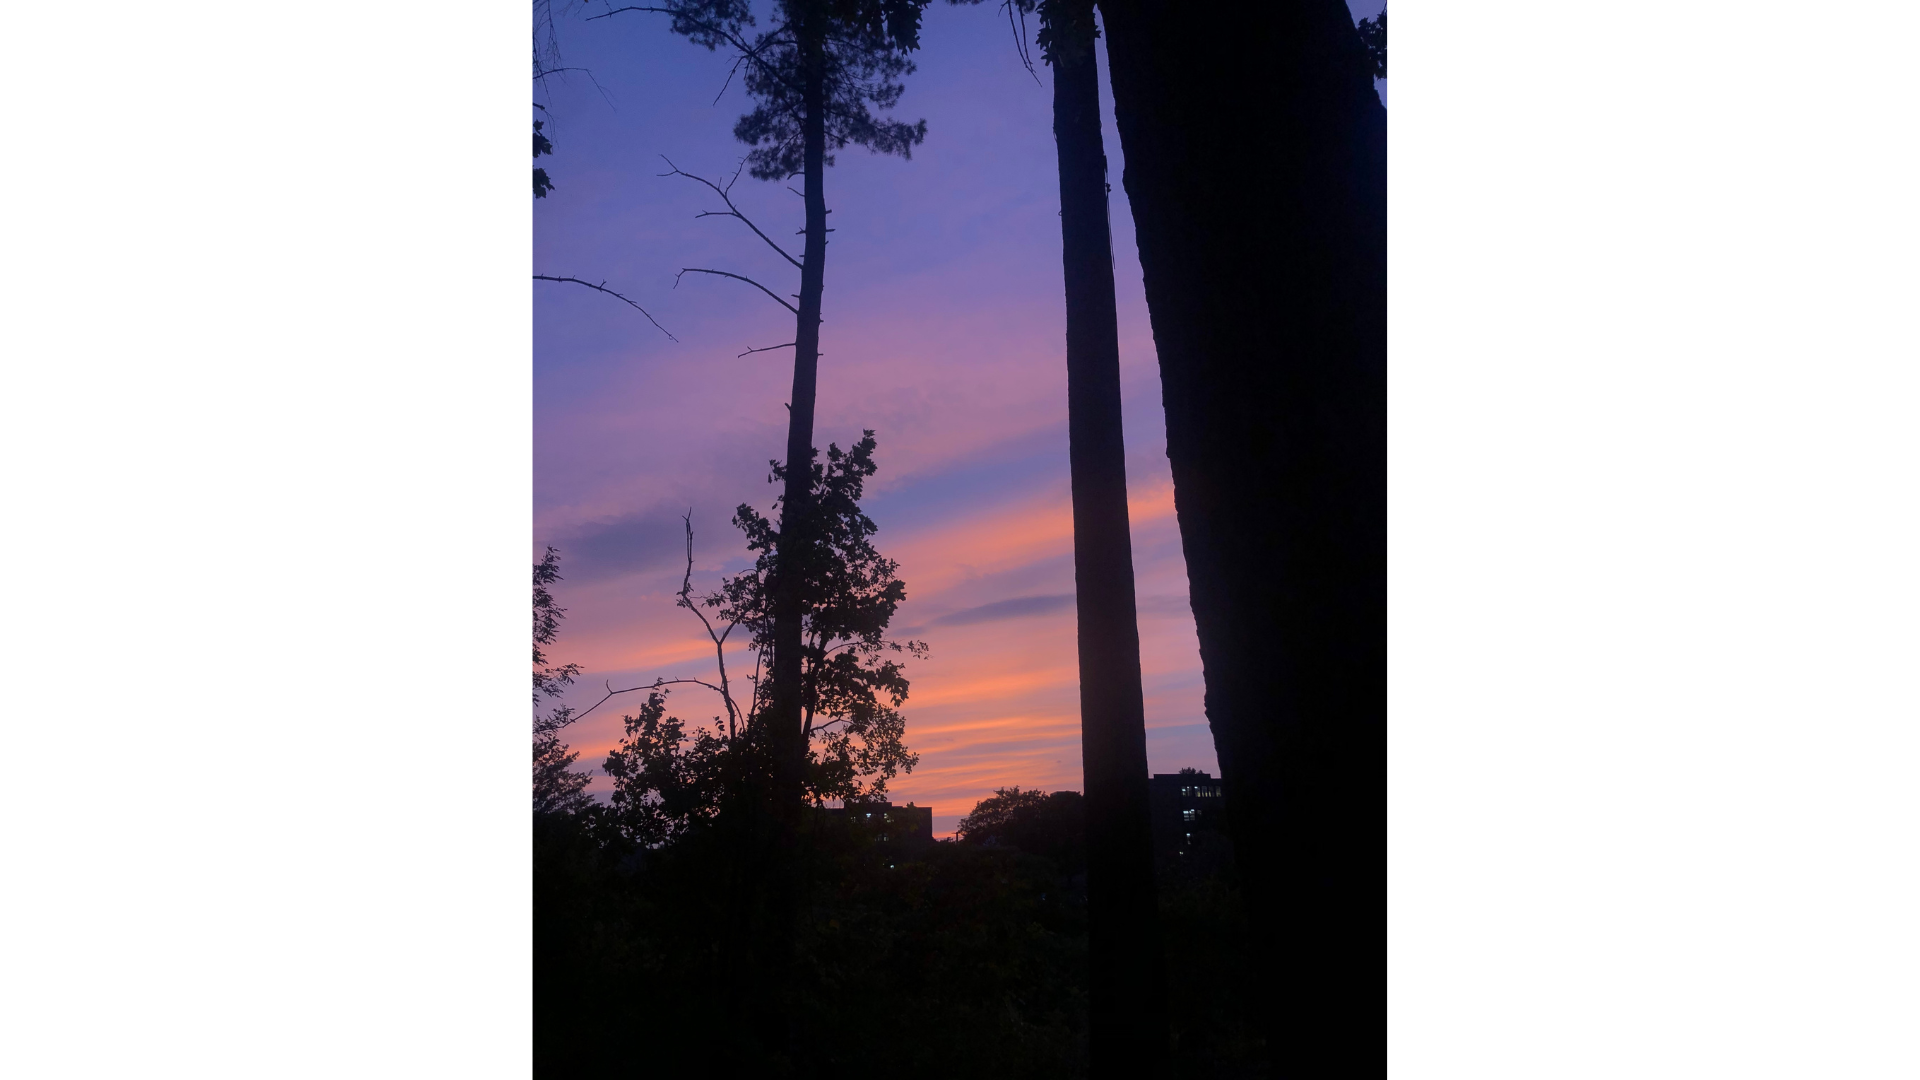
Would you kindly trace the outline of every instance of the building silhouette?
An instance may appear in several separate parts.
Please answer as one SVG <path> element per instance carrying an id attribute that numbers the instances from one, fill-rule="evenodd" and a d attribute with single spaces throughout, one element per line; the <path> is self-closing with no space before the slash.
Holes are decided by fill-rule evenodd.
<path id="1" fill-rule="evenodd" d="M 885 800 L 852 802 L 842 807 L 826 807 L 819 811 L 834 818 L 855 821 L 874 830 L 876 842 L 912 849 L 933 842 L 931 807 L 895 806 Z"/>
<path id="2" fill-rule="evenodd" d="M 1156 854 L 1162 859 L 1185 857 L 1225 836 L 1224 799 L 1221 781 L 1208 773 L 1192 769 L 1184 769 L 1174 774 L 1152 774 L 1149 783 L 1149 802 Z"/>

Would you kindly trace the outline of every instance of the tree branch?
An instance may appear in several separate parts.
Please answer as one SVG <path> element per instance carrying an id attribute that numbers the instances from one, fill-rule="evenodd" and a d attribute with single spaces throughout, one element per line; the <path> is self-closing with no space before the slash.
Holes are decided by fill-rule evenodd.
<path id="1" fill-rule="evenodd" d="M 797 317 L 799 313 L 797 309 L 761 284 L 743 276 L 726 272 L 701 268 L 683 268 L 676 276 L 676 289 L 679 282 L 680 276 L 688 272 L 697 272 L 736 279 L 752 285 L 760 290 Z"/>
<path id="2" fill-rule="evenodd" d="M 597 285 L 584 280 L 569 276 L 536 275 L 532 278 L 539 280 L 576 283 L 615 297 L 635 308 L 664 334 L 677 343 L 678 339 L 658 323 L 644 308 L 625 296 L 605 287 L 603 282 Z"/>
<path id="3" fill-rule="evenodd" d="M 752 348 L 740 354 L 737 354 L 737 358 L 760 352 L 771 351 L 782 348 L 794 346 L 796 343 L 783 343 L 775 346 L 760 348 Z"/>
<path id="4" fill-rule="evenodd" d="M 740 220 L 759 237 L 796 268 L 804 270 L 804 265 L 766 235 L 731 202 L 730 190 L 739 177 L 741 170 L 737 170 L 733 180 L 723 187 L 711 180 L 681 170 L 664 155 L 660 155 L 670 166 L 671 171 L 660 176 L 680 176 L 697 181 L 715 191 L 728 207 L 728 212 L 703 212 L 695 218 L 710 216 L 731 216 Z M 745 168 L 742 160 L 741 169 Z"/>
<path id="5" fill-rule="evenodd" d="M 1009 24 L 1015 39 L 1017 52 L 1025 68 L 1035 80 L 1037 85 L 1044 85 L 1039 78 L 1031 61 L 1031 56 L 1026 44 L 1024 17 L 1024 10 L 1020 11 L 1018 28 L 1014 26 L 1015 6 L 1012 0 L 1007 0 L 1004 6 L 1009 16 Z"/>
<path id="6" fill-rule="evenodd" d="M 694 613 L 715 645 L 717 662 L 721 683 L 718 689 L 722 696 L 727 710 L 729 738 L 735 737 L 738 718 L 738 711 L 730 693 L 730 685 L 724 658 L 724 641 L 737 623 L 730 625 L 725 633 L 716 634 L 711 623 L 692 601 L 690 596 L 693 561 L 693 535 L 690 510 L 683 518 L 686 534 L 687 566 L 677 604 Z"/>
<path id="7" fill-rule="evenodd" d="M 695 18 L 683 11 L 653 6 L 628 5 L 587 18 L 588 22 L 630 11 L 668 14 L 690 26 L 716 36 L 735 48 L 740 55 L 758 65 L 766 76 L 786 87 L 792 93 L 800 93 L 800 88 L 796 87 L 775 68 L 760 57 L 760 49 L 746 43 L 743 38 L 722 26 Z M 763 34 L 763 42 L 769 45 L 777 43 L 778 35 L 787 28 L 785 23 Z"/>
<path id="8" fill-rule="evenodd" d="M 739 68 L 741 58 L 736 58 L 735 64 L 730 67 L 728 76 L 720 90 L 711 104 L 716 105 L 725 92 L 730 86 L 732 80 Z"/>
<path id="9" fill-rule="evenodd" d="M 696 679 L 667 679 L 661 678 L 649 684 L 617 690 L 611 688 L 610 683 L 606 683 L 607 693 L 593 705 L 575 715 L 572 720 L 577 720 L 596 709 L 614 696 L 644 690 L 653 690 L 665 686 L 679 684 L 692 684 L 704 686 L 725 696 L 721 688 L 705 681 Z"/>

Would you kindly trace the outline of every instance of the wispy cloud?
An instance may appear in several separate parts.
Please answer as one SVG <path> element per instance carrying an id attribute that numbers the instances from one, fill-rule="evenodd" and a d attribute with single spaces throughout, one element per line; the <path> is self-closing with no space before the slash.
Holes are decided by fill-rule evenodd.
<path id="1" fill-rule="evenodd" d="M 838 204 L 820 373 L 816 443 L 846 445 L 868 427 L 877 431 L 880 468 L 865 503 L 909 590 L 894 632 L 930 642 L 931 657 L 909 663 L 908 738 L 922 764 L 894 785 L 895 798 L 934 806 L 940 832 L 998 786 L 1079 788 L 1081 770 L 1066 395 L 1052 115 L 989 22 L 943 9 L 928 16 L 947 21 L 912 90 L 935 132 L 911 162 L 849 157 L 829 178 Z M 741 501 L 770 510 L 766 459 L 784 455 L 791 359 L 778 352 L 737 357 L 743 348 L 790 340 L 791 319 L 747 289 L 672 287 L 674 267 L 727 264 L 755 274 L 785 274 L 751 239 L 692 217 L 705 206 L 687 186 L 652 181 L 662 146 L 704 169 L 737 160 L 739 149 L 708 88 L 725 77 L 705 53 L 678 47 L 644 71 L 608 60 L 604 72 L 655 103 L 644 139 L 585 88 L 573 116 L 574 182 L 566 199 L 541 200 L 535 242 L 542 265 L 602 274 L 628 285 L 681 339 L 671 344 L 606 298 L 562 286 L 535 292 L 535 539 L 563 548 L 560 600 L 570 610 L 555 657 L 587 665 L 578 703 L 658 677 L 710 677 L 715 661 L 696 619 L 672 606 L 684 555 L 680 514 L 694 507 L 697 593 L 747 564 L 730 516 Z M 1116 185 L 1113 217 L 1136 582 L 1152 768 L 1213 767 L 1162 427 L 1158 374 L 1124 192 Z M 634 695 L 617 699 L 569 732 L 583 765 L 599 766 Z M 778 186 L 743 184 L 736 193 L 765 226 L 797 224 L 798 204 Z M 711 695 L 686 687 L 670 699 L 682 718 L 703 721 L 719 709 Z M 581 41 L 583 65 L 616 43 Z"/>
<path id="2" fill-rule="evenodd" d="M 1073 593 L 1063 594 L 1017 597 L 952 612 L 929 621 L 926 625 L 930 627 L 971 625 L 981 623 L 1051 614 L 1071 607 L 1076 599 Z"/>

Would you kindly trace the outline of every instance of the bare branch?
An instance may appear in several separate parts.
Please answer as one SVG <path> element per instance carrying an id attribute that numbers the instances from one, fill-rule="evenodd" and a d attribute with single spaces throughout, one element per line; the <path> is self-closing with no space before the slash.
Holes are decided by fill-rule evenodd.
<path id="1" fill-rule="evenodd" d="M 603 698 L 573 716 L 569 723 L 582 717 L 596 709 L 614 696 L 644 690 L 654 690 L 664 686 L 680 684 L 692 684 L 706 687 L 725 697 L 724 691 L 719 686 L 697 679 L 666 679 L 656 679 L 653 683 L 617 690 L 611 688 L 610 682 L 606 683 L 607 691 Z"/>
<path id="2" fill-rule="evenodd" d="M 743 357 L 750 354 L 774 350 L 793 346 L 797 343 L 790 342 L 768 347 L 760 348 L 752 348 L 740 354 L 737 354 L 737 358 Z"/>
<path id="3" fill-rule="evenodd" d="M 661 176 L 681 176 L 701 183 L 716 192 L 728 207 L 728 212 L 703 212 L 695 217 L 716 216 L 731 216 L 740 220 L 759 237 L 796 268 L 804 270 L 804 265 L 766 235 L 731 202 L 729 191 L 741 173 L 737 170 L 733 180 L 723 187 L 713 181 L 681 170 L 662 154 L 672 171 Z"/>
<path id="4" fill-rule="evenodd" d="M 775 68 L 760 57 L 760 49 L 748 44 L 743 38 L 719 25 L 695 18 L 686 12 L 651 6 L 628 5 L 589 17 L 588 22 L 631 11 L 669 14 L 689 25 L 716 36 L 735 48 L 742 58 L 750 60 L 760 67 L 766 76 L 780 83 L 793 93 L 799 93 L 800 89 Z M 763 45 L 779 44 L 778 35 L 786 29 L 786 23 L 763 34 Z"/>
<path id="5" fill-rule="evenodd" d="M 797 317 L 800 313 L 795 308 L 763 285 L 744 276 L 716 270 L 700 268 L 683 268 L 676 276 L 676 289 L 678 284 L 680 276 L 688 272 L 695 272 L 731 278 L 753 285 Z"/>
<path id="6" fill-rule="evenodd" d="M 700 619 L 715 647 L 721 686 L 717 688 L 723 698 L 727 710 L 729 737 L 734 737 L 739 714 L 731 695 L 724 655 L 724 641 L 734 627 L 730 625 L 725 633 L 716 634 L 712 625 L 691 599 L 691 574 L 693 566 L 693 534 L 690 509 L 684 517 L 686 539 L 687 565 L 677 605 L 692 612 Z"/>
<path id="7" fill-rule="evenodd" d="M 1009 24 L 1015 39 L 1017 53 L 1027 71 L 1035 80 L 1037 85 L 1044 85 L 1039 78 L 1031 61 L 1031 57 L 1026 44 L 1024 17 L 1024 11 L 1020 11 L 1019 26 L 1014 27 L 1015 6 L 1011 0 L 1003 5 L 1009 16 Z"/>
<path id="8" fill-rule="evenodd" d="M 664 334 L 677 343 L 678 339 L 663 327 L 643 308 L 634 301 L 615 291 L 605 288 L 604 281 L 597 285 L 584 280 L 568 276 L 536 275 L 532 278 L 539 280 L 576 283 L 615 297 L 635 308 Z"/>
<path id="9" fill-rule="evenodd" d="M 741 58 L 737 58 L 735 64 L 730 67 L 729 73 L 721 89 L 717 94 L 712 104 L 716 105 L 729 87 L 733 78 L 738 70 Z"/>

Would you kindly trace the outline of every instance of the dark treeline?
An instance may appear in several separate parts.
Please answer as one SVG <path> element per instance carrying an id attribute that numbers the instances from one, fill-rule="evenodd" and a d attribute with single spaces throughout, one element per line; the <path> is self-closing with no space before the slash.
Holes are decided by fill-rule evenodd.
<path id="1" fill-rule="evenodd" d="M 651 850 L 631 839 L 608 808 L 594 806 L 535 815 L 535 1076 L 551 1077 L 694 1074 L 815 1077 L 873 1074 L 935 1078 L 1088 1076 L 1088 979 L 1083 803 L 1077 792 L 1030 793 L 1015 788 L 979 803 L 954 841 L 904 844 L 864 818 L 816 813 L 804 816 L 794 865 L 800 869 L 800 915 L 795 924 L 791 1043 L 776 1047 L 759 1038 L 744 1002 L 765 987 L 725 960 L 733 933 L 716 887 L 736 872 L 725 831 L 699 827 Z M 1266 1075 L 1259 1024 L 1244 1011 L 1254 973 L 1241 946 L 1246 929 L 1231 863 L 1193 871 L 1170 858 L 1160 867 L 1160 917 L 1172 984 L 1173 1056 L 1162 1076 L 1249 1077 Z"/>
<path id="2" fill-rule="evenodd" d="M 906 587 L 871 542 L 875 526 L 858 508 L 876 445 L 870 433 L 850 451 L 831 446 L 808 484 L 826 569 L 802 589 L 808 650 L 802 684 L 809 745 L 802 798 L 776 895 L 768 889 L 759 831 L 766 791 L 759 723 L 770 697 L 763 671 L 731 672 L 719 645 L 742 631 L 757 656 L 771 651 L 771 523 L 747 505 L 734 518 L 759 561 L 702 597 L 692 590 L 692 543 L 678 604 L 700 620 L 716 647 L 715 676 L 659 681 L 606 695 L 644 694 L 600 770 L 613 781 L 609 798 L 593 800 L 564 736 L 576 712 L 551 705 L 579 672 L 553 659 L 565 613 L 552 594 L 563 565 L 553 548 L 533 567 L 535 1075 L 567 1078 L 699 1067 L 729 1075 L 812 1077 L 882 1069 L 923 1077 L 1091 1075 L 1088 808 L 1079 793 L 1004 790 L 977 805 L 946 843 L 906 829 L 886 785 L 918 762 L 903 740 L 909 685 L 899 660 L 926 652 L 923 642 L 890 640 L 886 629 Z M 1181 992 L 1171 1013 L 1175 1076 L 1262 1076 L 1263 1039 L 1248 1001 L 1241 899 L 1222 836 L 1187 850 L 1162 851 L 1157 918 L 1167 931 L 1168 957 Z M 786 938 L 778 977 L 770 977 L 759 940 L 774 916 Z M 719 715 L 706 724 L 686 724 L 668 706 L 717 699 Z"/>

